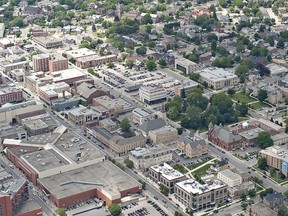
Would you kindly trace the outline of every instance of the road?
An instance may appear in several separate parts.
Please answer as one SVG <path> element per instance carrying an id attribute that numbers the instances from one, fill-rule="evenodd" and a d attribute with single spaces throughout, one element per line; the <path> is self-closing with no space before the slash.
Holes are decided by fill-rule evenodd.
<path id="1" fill-rule="evenodd" d="M 37 195 L 33 195 L 33 191 L 29 186 L 28 188 L 29 194 L 29 198 L 31 199 L 39 205 L 46 214 L 46 215 L 51 216 L 52 216 L 54 215 L 54 211 Z M 16 179 L 20 178 L 20 175 L 23 175 L 21 171 L 16 168 L 13 169 L 8 165 L 11 164 L 7 158 L 3 157 L 1 157 L 0 162 L 1 163 L 5 165 L 5 170 L 9 173 Z"/>

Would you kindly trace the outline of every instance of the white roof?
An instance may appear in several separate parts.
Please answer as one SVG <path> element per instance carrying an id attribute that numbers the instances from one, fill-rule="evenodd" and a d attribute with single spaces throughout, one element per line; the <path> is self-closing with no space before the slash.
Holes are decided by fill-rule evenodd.
<path id="1" fill-rule="evenodd" d="M 149 168 L 153 170 L 156 172 L 161 173 L 161 175 L 165 178 L 170 181 L 176 179 L 184 177 L 184 175 L 180 172 L 177 170 L 176 170 L 169 165 L 165 163 L 162 165 L 156 165 Z"/>

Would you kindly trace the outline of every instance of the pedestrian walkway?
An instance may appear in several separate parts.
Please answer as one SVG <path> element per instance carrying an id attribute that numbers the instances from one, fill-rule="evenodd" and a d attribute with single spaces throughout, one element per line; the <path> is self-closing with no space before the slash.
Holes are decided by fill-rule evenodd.
<path id="1" fill-rule="evenodd" d="M 213 162 L 218 159 L 216 158 L 214 158 L 204 163 L 197 167 L 192 170 L 188 170 L 190 171 L 186 173 L 186 175 L 189 179 L 190 177 L 191 176 L 188 176 L 197 170 L 207 165 L 208 164 L 212 164 L 210 165 L 215 164 Z"/>

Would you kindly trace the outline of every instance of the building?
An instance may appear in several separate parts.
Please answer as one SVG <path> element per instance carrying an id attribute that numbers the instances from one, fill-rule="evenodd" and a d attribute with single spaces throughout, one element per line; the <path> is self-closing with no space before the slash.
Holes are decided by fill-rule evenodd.
<path id="1" fill-rule="evenodd" d="M 273 144 L 276 145 L 283 145 L 287 143 L 288 143 L 288 134 L 283 132 L 276 134 L 271 136 L 272 141 L 273 139 Z"/>
<path id="2" fill-rule="evenodd" d="M 267 119 L 259 118 L 261 119 L 257 119 L 258 123 L 259 123 L 259 127 L 266 131 L 269 131 L 267 132 L 272 131 L 281 132 L 285 132 L 285 128 L 281 126 L 276 124 L 276 123 L 269 121 L 271 120 L 265 120 Z"/>
<path id="3" fill-rule="evenodd" d="M 191 158 L 198 157 L 204 155 L 208 153 L 208 150 L 207 145 L 204 139 L 200 140 L 191 138 L 189 137 L 185 137 L 185 138 L 183 141 L 179 142 L 178 143 L 177 147 L 187 156 Z"/>
<path id="4" fill-rule="evenodd" d="M 274 211 L 269 208 L 268 208 L 262 203 L 258 203 L 249 207 L 248 211 L 251 216 L 274 216 L 278 213 Z"/>
<path id="5" fill-rule="evenodd" d="M 25 71 L 24 69 L 17 69 L 13 70 L 9 72 L 7 72 L 7 75 L 14 80 L 16 80 L 18 82 L 22 82 L 24 81 Z M 1 80 L 0 82 L 1 84 Z"/>
<path id="6" fill-rule="evenodd" d="M 272 146 L 265 149 L 266 150 L 261 150 L 259 153 L 262 158 L 266 158 L 268 167 L 272 167 L 278 170 L 284 175 L 287 177 L 288 175 L 287 169 L 288 161 L 287 155 L 288 153 L 287 149 L 283 148 L 279 146 Z"/>
<path id="7" fill-rule="evenodd" d="M 100 85 L 83 82 L 84 83 L 82 83 L 76 87 L 77 91 L 77 95 L 78 93 L 80 96 L 87 105 L 91 105 L 92 103 L 93 98 L 101 97 L 102 96 L 106 96 L 110 95 L 110 90 L 104 86 Z"/>
<path id="8" fill-rule="evenodd" d="M 242 184 L 242 178 L 239 174 L 235 173 L 228 169 L 224 169 L 226 170 L 219 171 L 217 175 L 217 178 L 223 182 L 229 186 L 227 187 L 234 187 L 239 185 Z"/>
<path id="9" fill-rule="evenodd" d="M 233 86 L 239 83 L 239 79 L 237 76 L 237 75 L 231 73 L 221 68 L 206 68 L 196 72 L 199 73 L 200 77 L 200 80 L 202 83 L 205 82 L 209 85 L 208 86 L 216 90 Z"/>
<path id="10" fill-rule="evenodd" d="M 212 208 L 221 204 L 225 204 L 228 197 L 227 185 L 222 182 L 218 180 L 211 180 L 206 184 L 202 184 L 192 179 L 189 179 L 182 181 L 175 184 L 175 194 L 176 200 L 183 204 L 186 208 L 190 208 L 194 211 L 199 211 L 207 209 Z"/>
<path id="11" fill-rule="evenodd" d="M 35 55 L 32 57 L 33 63 L 33 70 L 36 72 L 41 71 L 45 72 L 49 70 L 49 60 L 50 56 L 47 54 L 37 54 L 39 55 Z"/>
<path id="12" fill-rule="evenodd" d="M 174 169 L 169 165 L 165 163 L 164 164 L 156 165 L 150 167 L 149 170 L 149 177 L 155 182 L 160 185 L 162 185 L 169 189 L 169 193 L 174 193 L 174 188 L 176 183 L 182 181 L 186 179 L 187 177 L 177 170 Z"/>
<path id="13" fill-rule="evenodd" d="M 134 150 L 129 152 L 129 159 L 134 162 L 134 167 L 137 169 L 145 170 L 154 165 L 159 164 L 165 163 L 172 160 L 172 150 L 166 146 L 164 145 L 158 145 L 152 148 L 137 148 Z"/>
<path id="14" fill-rule="evenodd" d="M 0 121 L 0 144 L 2 144 L 3 140 L 8 138 L 11 139 L 18 139 L 16 140 L 26 139 L 27 137 L 27 131 L 24 130 L 23 127 L 15 126 L 14 127 L 12 126 L 8 123 L 4 121 Z"/>
<path id="15" fill-rule="evenodd" d="M 69 121 L 70 122 L 75 125 L 82 125 L 88 123 L 86 122 L 94 121 L 99 119 L 99 115 L 95 112 L 92 110 L 88 109 L 85 107 L 79 107 L 65 111 L 65 113 L 64 115 Z"/>
<path id="16" fill-rule="evenodd" d="M 49 61 L 49 68 L 50 74 L 56 71 L 59 71 L 68 69 L 68 59 L 59 57 L 52 57 Z"/>
<path id="17" fill-rule="evenodd" d="M 74 86 L 74 84 L 78 81 L 84 80 L 87 79 L 87 75 L 79 70 L 75 68 L 71 68 L 69 69 L 58 71 L 56 71 L 52 73 L 53 81 L 56 83 L 60 82 L 64 82 L 70 85 L 70 86 Z"/>
<path id="18" fill-rule="evenodd" d="M 12 62 L 5 59 L 5 60 L 0 61 L 0 71 L 5 72 L 3 73 L 7 73 L 13 70 L 19 69 L 23 69 L 25 71 L 29 71 L 29 62 L 27 61 L 20 61 Z"/>
<path id="19" fill-rule="evenodd" d="M 282 76 L 286 75 L 288 71 L 287 68 L 278 64 L 272 63 L 271 63 L 267 65 L 267 67 L 270 71 L 271 74 L 269 75 L 274 76 Z"/>
<path id="20" fill-rule="evenodd" d="M 149 121 L 146 121 L 140 125 L 139 125 L 138 129 L 144 136 L 148 136 L 149 132 L 150 131 L 158 129 L 163 127 L 167 125 L 166 124 L 164 120 L 160 118 L 156 118 L 158 119 L 153 119 Z"/>
<path id="21" fill-rule="evenodd" d="M 97 53 L 93 51 L 88 49 L 89 48 L 81 48 L 79 49 L 66 51 L 65 53 L 67 56 L 67 58 L 68 60 L 72 58 L 76 60 L 77 59 L 83 57 L 92 56 L 90 55 L 94 55 Z"/>
<path id="22" fill-rule="evenodd" d="M 255 183 L 251 181 L 247 181 L 249 182 L 244 182 L 240 185 L 235 186 L 233 187 L 229 187 L 228 190 L 228 196 L 231 202 L 232 201 L 238 199 L 243 193 L 247 194 L 249 190 L 254 190 L 255 188 Z"/>
<path id="23" fill-rule="evenodd" d="M 33 136 L 50 132 L 54 131 L 57 127 L 58 125 L 50 115 L 50 114 L 47 113 L 47 114 L 38 115 L 36 116 L 25 118 L 21 120 L 21 123 L 27 132 L 30 136 Z"/>
<path id="24" fill-rule="evenodd" d="M 20 102 L 24 100 L 23 93 L 22 89 L 18 88 L 7 87 L 5 88 L 1 88 L 0 91 L 0 105 L 2 105 L 8 103 L 16 102 Z"/>
<path id="25" fill-rule="evenodd" d="M 55 100 L 63 98 L 71 98 L 72 96 L 70 92 L 70 87 L 67 83 L 63 82 L 58 82 L 60 83 L 54 83 L 39 87 L 38 90 L 38 92 L 39 98 L 49 104 L 50 104 Z"/>
<path id="26" fill-rule="evenodd" d="M 166 143 L 170 143 L 176 141 L 178 138 L 178 133 L 177 129 L 174 128 L 169 126 L 164 126 L 164 127 L 149 131 L 149 138 L 152 143 L 157 144 L 161 144 L 161 143 L 165 144 Z"/>
<path id="27" fill-rule="evenodd" d="M 252 91 L 253 89 L 253 95 L 256 96 L 257 96 L 260 90 L 263 90 L 267 92 L 267 99 L 266 99 L 269 103 L 273 104 L 277 104 L 283 102 L 285 97 L 283 97 L 283 94 L 281 89 L 276 83 L 272 84 L 263 82 L 257 83 L 258 81 L 257 79 L 256 84 L 254 81 Z"/>
<path id="28" fill-rule="evenodd" d="M 144 108 L 137 108 L 132 111 L 133 117 L 133 122 L 139 124 L 141 124 L 145 122 L 145 121 L 149 121 L 154 119 L 154 116 L 152 112 Z"/>
<path id="29" fill-rule="evenodd" d="M 183 82 L 179 85 L 175 86 L 174 92 L 175 90 L 175 95 L 179 96 L 183 98 L 186 98 L 188 94 L 189 94 L 191 90 L 198 86 L 198 83 L 193 81 L 189 81 L 187 82 Z"/>
<path id="30" fill-rule="evenodd" d="M 81 68 L 84 69 L 92 67 L 101 66 L 99 65 L 107 64 L 109 62 L 113 62 L 117 61 L 117 55 L 113 54 L 111 55 L 104 56 L 92 55 L 86 56 L 77 58 L 76 61 L 76 66 Z"/>
<path id="31" fill-rule="evenodd" d="M 229 164 L 227 160 L 225 159 L 223 159 L 213 164 L 210 169 L 216 173 L 218 173 L 218 172 L 229 168 Z"/>
<path id="32" fill-rule="evenodd" d="M 189 74 L 196 71 L 197 67 L 197 64 L 196 63 L 184 58 L 177 58 L 175 61 L 175 69 L 179 70 L 184 73 L 187 74 Z"/>
<path id="33" fill-rule="evenodd" d="M 285 196 L 281 193 L 275 192 L 271 193 L 268 193 L 263 199 L 263 204 L 267 207 L 273 210 L 277 210 L 279 207 L 283 205 L 285 200 Z"/>
<path id="34" fill-rule="evenodd" d="M 9 47 L 14 46 L 14 42 L 13 44 L 9 39 L 5 38 L 1 38 L 3 39 L 0 39 L 0 47 L 4 49 L 7 49 Z"/>
<path id="35" fill-rule="evenodd" d="M 62 45 L 62 39 L 59 39 L 52 36 L 48 36 L 44 37 L 33 37 L 33 41 L 43 47 L 47 49 L 61 47 Z"/>
<path id="36" fill-rule="evenodd" d="M 110 118 L 106 118 L 99 121 L 99 126 L 105 129 L 110 132 L 112 131 L 116 131 L 114 130 L 118 129 L 118 124 Z"/>
<path id="37" fill-rule="evenodd" d="M 150 104 L 155 104 L 165 102 L 167 97 L 167 93 L 166 93 L 165 89 L 160 86 L 141 86 L 139 90 L 139 94 L 140 100 L 141 101 L 147 104 L 152 105 Z"/>
<path id="38" fill-rule="evenodd" d="M 223 127 L 221 123 L 219 126 L 218 126 L 210 123 L 208 127 L 208 140 L 214 144 L 228 151 L 230 151 L 237 148 L 241 148 L 242 146 L 242 139 L 240 135 L 238 134 L 234 134 L 229 131 L 229 129 Z"/>

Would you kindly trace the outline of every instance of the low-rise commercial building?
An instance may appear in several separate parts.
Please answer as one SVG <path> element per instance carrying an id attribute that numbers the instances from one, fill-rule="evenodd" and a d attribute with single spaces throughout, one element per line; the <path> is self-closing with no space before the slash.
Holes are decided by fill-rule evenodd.
<path id="1" fill-rule="evenodd" d="M 177 58 L 175 61 L 175 69 L 179 70 L 184 73 L 187 74 L 191 73 L 196 71 L 197 67 L 197 64 L 196 63 L 184 58 Z"/>
<path id="2" fill-rule="evenodd" d="M 178 133 L 177 129 L 174 128 L 169 126 L 166 126 L 164 127 L 150 131 L 149 132 L 149 137 L 150 141 L 151 141 L 156 144 L 165 143 L 170 143 L 176 141 L 178 138 Z"/>
<path id="3" fill-rule="evenodd" d="M 287 157 L 288 153 L 287 149 L 285 149 L 279 146 L 272 146 L 265 149 L 266 150 L 261 150 L 259 153 L 262 158 L 266 158 L 268 167 L 272 167 L 278 170 L 284 175 L 287 177 L 288 175 L 287 167 L 288 163 L 288 159 Z"/>
<path id="4" fill-rule="evenodd" d="M 179 85 L 175 86 L 175 95 L 179 96 L 183 98 L 186 98 L 190 91 L 195 88 L 199 85 L 197 82 L 191 81 L 187 81 L 189 82 L 183 82 Z"/>
<path id="5" fill-rule="evenodd" d="M 237 76 L 237 75 L 231 73 L 221 68 L 206 68 L 202 70 L 197 72 L 200 76 L 200 80 L 201 82 L 205 82 L 209 85 L 208 86 L 216 90 L 233 86 L 239 83 L 239 79 Z"/>
<path id="6" fill-rule="evenodd" d="M 137 108 L 132 111 L 133 117 L 133 122 L 140 124 L 141 124 L 146 121 L 150 121 L 150 120 L 154 119 L 154 116 L 152 112 L 144 108 Z"/>
<path id="7" fill-rule="evenodd" d="M 75 82 L 86 79 L 87 77 L 87 75 L 79 70 L 78 70 L 74 68 L 70 68 L 70 69 L 58 71 L 56 71 L 52 73 L 53 79 L 54 82 L 56 83 L 60 82 L 64 82 L 72 86 L 76 83 Z"/>
<path id="8" fill-rule="evenodd" d="M 178 182 L 185 180 L 187 177 L 177 170 L 176 170 L 169 165 L 165 163 L 164 164 L 156 165 L 150 167 L 149 170 L 149 177 L 154 181 L 160 185 L 162 185 L 169 189 L 169 193 L 173 193 L 174 191 L 175 184 Z"/>
<path id="9" fill-rule="evenodd" d="M 72 58 L 76 60 L 78 58 L 84 57 L 86 56 L 95 55 L 96 53 L 96 52 L 91 50 L 87 48 L 81 48 L 79 49 L 66 51 L 65 54 L 67 55 L 67 59 L 71 59 Z"/>
<path id="10" fill-rule="evenodd" d="M 239 174 L 235 173 L 228 169 L 224 170 L 223 170 L 219 172 L 218 171 L 217 178 L 222 181 L 230 187 L 234 187 L 239 185 L 242 184 L 242 178 Z"/>
<path id="11" fill-rule="evenodd" d="M 103 56 L 93 55 L 86 56 L 77 58 L 76 61 L 76 66 L 80 67 L 80 68 L 84 69 L 92 67 L 101 66 L 99 65 L 107 64 L 109 62 L 113 62 L 117 61 L 117 55 L 112 54 L 112 55 Z"/>
<path id="12" fill-rule="evenodd" d="M 43 47 L 47 49 L 61 47 L 62 45 L 62 39 L 59 39 L 52 36 L 48 36 L 44 37 L 33 37 L 33 41 Z"/>
<path id="13" fill-rule="evenodd" d="M 38 92 L 39 98 L 46 102 L 46 103 L 50 103 L 49 104 L 55 100 L 62 98 L 71 98 L 72 96 L 70 92 L 70 87 L 67 83 L 63 82 L 58 82 L 60 83 L 54 83 L 49 85 L 49 84 L 38 88 Z"/>
<path id="14" fill-rule="evenodd" d="M 182 181 L 175 184 L 175 196 L 177 200 L 187 208 L 191 208 L 194 211 L 199 211 L 214 207 L 221 204 L 225 204 L 227 199 L 227 186 L 222 182 L 218 180 L 211 180 L 206 184 L 202 184 L 192 179 L 189 179 Z"/>
<path id="15" fill-rule="evenodd" d="M 15 127 L 12 126 L 8 123 L 4 121 L 1 121 L 0 124 L 0 144 L 2 144 L 3 140 L 6 139 L 18 139 L 16 140 L 26 139 L 27 137 L 27 131 L 24 130 L 23 127 L 18 127 L 20 126 Z"/>
<path id="16" fill-rule="evenodd" d="M 166 146 L 164 145 L 157 145 L 156 147 L 150 148 L 137 148 L 134 150 L 129 152 L 129 159 L 134 162 L 134 167 L 137 169 L 145 170 L 152 166 L 156 165 L 157 164 L 161 164 L 172 160 L 172 150 Z"/>
<path id="17" fill-rule="evenodd" d="M 70 122 L 75 125 L 82 125 L 88 122 L 97 120 L 99 119 L 99 115 L 95 112 L 94 111 L 89 109 L 85 107 L 79 107 L 65 111 L 65 113 L 64 115 L 69 121 Z"/>
<path id="18" fill-rule="evenodd" d="M 141 86 L 139 90 L 139 96 L 141 101 L 145 103 L 150 105 L 151 104 L 155 104 L 165 102 L 167 97 L 167 93 L 166 93 L 165 89 L 160 86 Z"/>
<path id="19" fill-rule="evenodd" d="M 0 105 L 6 104 L 7 103 L 16 102 L 20 102 L 24 100 L 23 93 L 22 89 L 18 88 L 15 88 L 9 87 L 7 88 L 1 88 L 0 91 Z"/>
<path id="20" fill-rule="evenodd" d="M 275 216 L 277 213 L 264 205 L 263 203 L 257 203 L 257 204 L 250 206 L 248 210 L 249 214 L 251 214 L 251 216 Z"/>
<path id="21" fill-rule="evenodd" d="M 25 71 L 29 71 L 29 62 L 27 61 L 20 61 L 12 62 L 7 60 L 3 60 L 1 61 L 0 59 L 0 71 L 5 72 L 3 73 L 7 73 L 13 70 L 19 69 L 23 69 Z"/>
<path id="22" fill-rule="evenodd" d="M 207 145 L 204 139 L 200 140 L 197 140 L 189 137 L 185 137 L 185 138 L 183 141 L 179 142 L 178 143 L 177 147 L 184 153 L 189 157 L 191 158 L 198 157 L 204 155 L 208 153 L 208 150 Z"/>
<path id="23" fill-rule="evenodd" d="M 257 119 L 258 124 L 259 122 L 259 127 L 263 129 L 264 130 L 270 132 L 268 131 L 284 132 L 285 132 L 285 128 L 281 126 L 276 124 L 276 123 L 269 121 L 271 120 L 265 120 L 267 119 L 259 118 L 261 119 Z"/>
<path id="24" fill-rule="evenodd" d="M 145 121 L 140 125 L 139 125 L 138 129 L 144 136 L 148 136 L 148 135 L 150 131 L 158 129 L 163 127 L 167 125 L 166 124 L 164 120 L 160 118 L 156 118 L 158 119 L 153 119 L 149 121 Z"/>
<path id="25" fill-rule="evenodd" d="M 247 194 L 249 190 L 254 190 L 255 188 L 255 183 L 251 181 L 247 181 L 249 182 L 244 182 L 240 185 L 232 187 L 229 187 L 228 190 L 228 196 L 230 200 L 228 201 L 232 201 L 237 199 L 241 197 L 240 196 L 244 193 Z"/>

